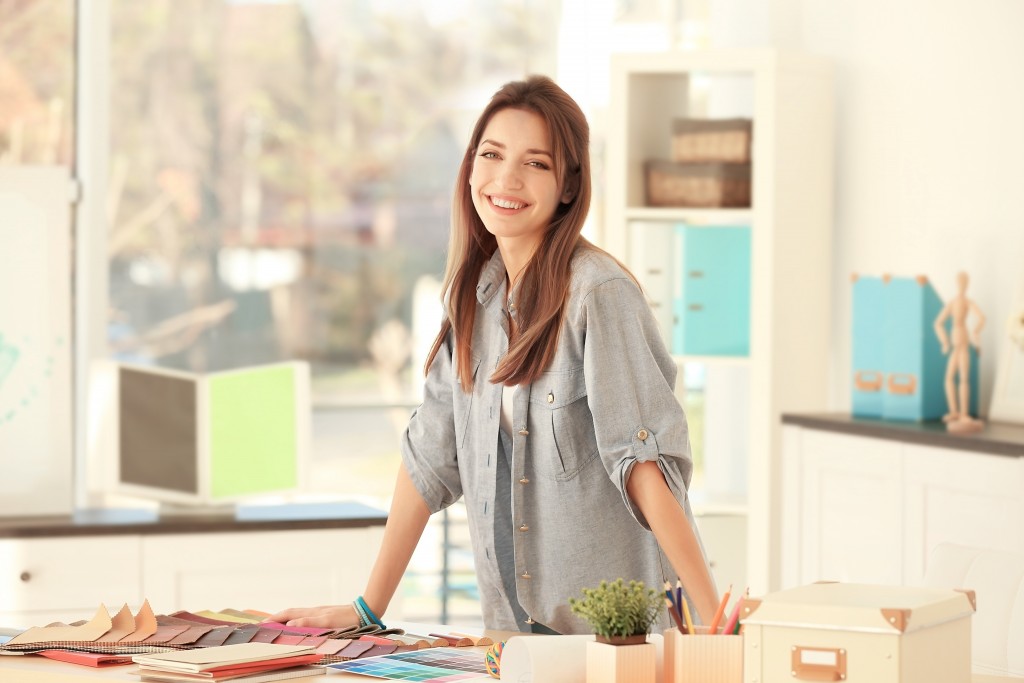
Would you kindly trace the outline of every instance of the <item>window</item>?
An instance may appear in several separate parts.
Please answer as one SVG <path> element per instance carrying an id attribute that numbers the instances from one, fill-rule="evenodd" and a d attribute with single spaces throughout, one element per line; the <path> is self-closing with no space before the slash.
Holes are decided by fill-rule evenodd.
<path id="1" fill-rule="evenodd" d="M 0 165 L 71 165 L 73 156 L 74 54 L 75 13 L 73 0 L 0 0 Z"/>
<path id="2" fill-rule="evenodd" d="M 492 93 L 504 82 L 534 71 L 553 72 L 559 11 L 556 3 L 528 0 L 384 2 L 364 0 L 240 1 L 111 0 L 111 175 L 109 183 L 109 345 L 114 358 L 194 371 L 211 371 L 290 358 L 308 359 L 314 368 L 314 492 L 359 492 L 382 500 L 390 495 L 398 457 L 399 435 L 418 396 L 424 356 L 439 326 L 439 278 L 443 272 L 452 184 L 473 120 Z"/>

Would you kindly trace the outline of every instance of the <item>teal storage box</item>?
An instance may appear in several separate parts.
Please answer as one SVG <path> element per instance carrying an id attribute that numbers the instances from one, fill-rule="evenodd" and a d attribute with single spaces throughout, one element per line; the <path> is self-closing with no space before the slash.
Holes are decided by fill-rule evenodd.
<path id="1" fill-rule="evenodd" d="M 673 297 L 674 314 L 672 352 L 679 355 L 749 356 L 751 239 L 749 226 L 716 226 L 700 227 L 681 224 L 676 227 L 676 244 L 675 291 Z"/>
<path id="2" fill-rule="evenodd" d="M 908 278 L 855 277 L 853 284 L 852 412 L 855 416 L 907 421 L 939 420 L 949 411 L 944 381 L 949 356 L 943 354 L 933 325 L 944 305 L 926 277 Z M 971 414 L 977 416 L 978 396 L 978 363 L 976 350 L 971 348 L 970 394 Z"/>
<path id="3" fill-rule="evenodd" d="M 883 400 L 885 384 L 885 283 L 881 277 L 870 277 L 854 276 L 852 287 L 852 402 L 852 412 L 855 416 L 880 418 L 883 414 Z"/>
<path id="4" fill-rule="evenodd" d="M 947 410 L 944 388 L 944 377 L 946 362 L 939 340 L 934 330 L 934 323 L 944 304 L 925 277 L 913 278 L 892 278 L 885 286 L 885 318 L 884 359 L 886 374 L 886 384 L 883 396 L 883 417 L 888 419 L 917 421 L 939 419 Z"/>

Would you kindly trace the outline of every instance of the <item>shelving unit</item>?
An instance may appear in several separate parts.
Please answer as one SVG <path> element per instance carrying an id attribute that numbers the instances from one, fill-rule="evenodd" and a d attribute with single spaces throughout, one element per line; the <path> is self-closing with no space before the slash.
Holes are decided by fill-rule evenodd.
<path id="1" fill-rule="evenodd" d="M 780 586 L 781 508 L 779 496 L 781 436 L 780 417 L 783 412 L 824 410 L 827 400 L 833 169 L 833 72 L 828 62 L 812 56 L 772 50 L 631 54 L 613 56 L 607 156 L 606 210 L 601 245 L 628 264 L 648 289 L 651 279 L 666 278 L 666 250 L 645 242 L 646 233 L 636 233 L 652 225 L 750 226 L 750 355 L 739 357 L 676 356 L 683 370 L 696 363 L 745 371 L 742 424 L 730 427 L 745 436 L 744 457 L 739 459 L 736 480 L 744 483 L 718 510 L 713 496 L 694 490 L 705 515 L 746 510 L 746 583 L 755 594 Z M 644 161 L 669 158 L 673 119 L 684 117 L 753 119 L 751 208 L 706 209 L 649 207 L 645 205 Z M 664 332 L 669 336 L 672 318 L 665 302 L 652 302 Z M 709 372 L 707 389 L 711 391 L 715 372 Z"/>

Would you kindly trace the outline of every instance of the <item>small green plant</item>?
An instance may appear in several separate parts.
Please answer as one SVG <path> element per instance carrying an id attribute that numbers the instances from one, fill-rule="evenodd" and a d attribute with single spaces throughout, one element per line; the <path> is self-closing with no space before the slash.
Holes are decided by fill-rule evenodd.
<path id="1" fill-rule="evenodd" d="M 621 578 L 612 582 L 602 581 L 597 588 L 582 588 L 584 598 L 580 599 L 569 597 L 569 604 L 572 612 L 584 619 L 590 624 L 595 635 L 608 638 L 646 635 L 657 618 L 659 611 L 665 608 L 664 595 L 653 589 L 648 589 L 642 581 L 631 580 L 628 584 Z"/>

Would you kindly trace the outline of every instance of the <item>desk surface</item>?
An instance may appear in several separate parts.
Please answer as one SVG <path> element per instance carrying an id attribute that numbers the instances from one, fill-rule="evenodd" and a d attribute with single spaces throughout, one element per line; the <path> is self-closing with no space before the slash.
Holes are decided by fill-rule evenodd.
<path id="1" fill-rule="evenodd" d="M 256 506 L 240 506 L 231 512 L 190 514 L 162 514 L 156 510 L 132 509 L 80 510 L 72 515 L 4 518 L 0 519 L 0 538 L 30 538 L 80 536 L 177 534 L 369 527 L 385 525 L 387 517 L 386 512 L 355 502 L 338 502 Z"/>
<path id="2" fill-rule="evenodd" d="M 27 656 L 0 656 L 0 680 L 13 683 L 112 683 L 139 682 L 139 676 L 133 673 L 137 667 L 129 665 L 103 669 L 97 669 L 49 660 L 40 656 L 31 655 Z M 326 677 L 321 675 L 288 680 L 305 683 L 339 683 L 346 681 L 369 683 L 381 680 L 361 675 L 329 671 Z M 992 676 L 975 674 L 972 678 L 972 683 L 1018 683 L 1023 679 L 998 676 Z M 494 679 L 482 675 L 479 681 L 473 679 L 463 683 L 493 683 Z M 482 658 L 486 648 L 474 648 L 480 651 Z M 499 634 L 487 633 L 494 638 Z"/>

